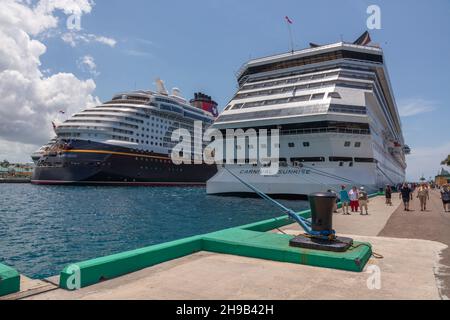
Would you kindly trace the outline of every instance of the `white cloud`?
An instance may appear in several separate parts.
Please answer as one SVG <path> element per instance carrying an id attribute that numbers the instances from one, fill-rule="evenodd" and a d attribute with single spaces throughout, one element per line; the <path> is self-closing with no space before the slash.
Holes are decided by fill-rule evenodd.
<path id="1" fill-rule="evenodd" d="M 36 10 L 39 12 L 42 12 L 46 14 L 51 14 L 58 9 L 63 11 L 67 15 L 75 14 L 76 15 L 81 15 L 86 13 L 90 13 L 94 4 L 94 0 L 40 0 L 36 6 Z"/>
<path id="2" fill-rule="evenodd" d="M 399 111 L 401 116 L 404 117 L 409 117 L 414 116 L 425 113 L 431 112 L 435 110 L 436 106 L 434 102 L 423 99 L 408 99 L 401 101 L 399 104 Z"/>
<path id="3" fill-rule="evenodd" d="M 93 2 L 88 0 L 42 0 L 33 6 L 33 1 L 7 0 L 0 0 L 0 148 L 0 155 L 6 155 L 10 152 L 17 155 L 21 153 L 28 152 L 34 147 L 44 144 L 53 136 L 51 122 L 57 115 L 59 110 L 65 110 L 69 115 L 85 107 L 98 103 L 98 99 L 93 94 L 96 86 L 93 80 L 81 80 L 69 73 L 63 73 L 51 74 L 40 69 L 41 63 L 40 58 L 46 51 L 46 46 L 40 41 L 34 38 L 58 26 L 58 20 L 55 14 L 55 10 L 61 10 L 67 14 L 81 14 L 90 12 Z"/>
<path id="4" fill-rule="evenodd" d="M 0 138 L 0 161 L 7 160 L 11 162 L 19 162 L 26 163 L 31 162 L 30 155 L 37 150 L 37 146 L 32 144 L 27 144 L 21 143 L 2 140 Z"/>
<path id="5" fill-rule="evenodd" d="M 101 74 L 97 71 L 97 66 L 95 62 L 95 59 L 90 55 L 86 55 L 82 57 L 77 61 L 78 68 L 79 67 L 82 71 L 87 72 L 96 77 L 97 76 Z"/>
<path id="6" fill-rule="evenodd" d="M 75 48 L 78 44 L 83 43 L 89 44 L 90 43 L 98 43 L 110 46 L 110 47 L 114 47 L 118 43 L 115 39 L 97 35 L 78 32 L 76 31 L 72 31 L 74 32 L 70 32 L 64 33 L 61 37 L 61 39 L 66 43 Z"/>
<path id="7" fill-rule="evenodd" d="M 430 177 L 435 177 L 440 167 L 440 163 L 450 154 L 450 142 L 445 140 L 445 143 L 439 146 L 430 146 L 424 147 L 412 148 L 412 154 L 407 157 L 407 162 L 408 166 L 407 173 L 408 180 L 413 181 L 417 181 L 423 174 L 427 180 Z"/>

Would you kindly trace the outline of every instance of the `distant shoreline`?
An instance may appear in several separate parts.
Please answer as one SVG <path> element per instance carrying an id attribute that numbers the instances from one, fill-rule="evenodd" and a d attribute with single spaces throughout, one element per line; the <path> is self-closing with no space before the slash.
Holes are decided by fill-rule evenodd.
<path id="1" fill-rule="evenodd" d="M 24 183 L 31 183 L 31 179 L 23 178 L 0 178 L 0 184 L 5 183 L 5 184 L 8 183 L 12 184 L 17 183 L 23 184 Z"/>

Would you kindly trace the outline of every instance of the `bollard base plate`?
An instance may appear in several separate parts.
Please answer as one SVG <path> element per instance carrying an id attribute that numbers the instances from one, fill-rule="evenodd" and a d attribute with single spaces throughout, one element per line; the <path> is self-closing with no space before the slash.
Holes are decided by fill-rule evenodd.
<path id="1" fill-rule="evenodd" d="M 314 238 L 308 237 L 310 236 L 300 235 L 290 241 L 290 246 L 295 247 L 307 249 L 323 251 L 340 252 L 346 252 L 353 244 L 353 239 L 349 238 L 342 237 L 338 237 L 333 241 Z"/>

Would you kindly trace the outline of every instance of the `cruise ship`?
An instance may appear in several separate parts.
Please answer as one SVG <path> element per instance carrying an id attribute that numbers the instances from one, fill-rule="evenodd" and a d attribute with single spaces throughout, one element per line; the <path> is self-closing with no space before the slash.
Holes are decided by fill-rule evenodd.
<path id="1" fill-rule="evenodd" d="M 171 158 L 172 150 L 177 142 L 172 141 L 173 130 L 186 129 L 194 137 L 194 122 L 201 122 L 204 130 L 211 126 L 217 115 L 217 104 L 211 97 L 201 93 L 196 93 L 195 98 L 189 101 L 182 97 L 179 89 L 174 88 L 171 94 L 167 92 L 162 81 L 157 79 L 157 92 L 149 91 L 136 91 L 117 94 L 109 101 L 93 108 L 88 108 L 75 114 L 58 126 L 54 126 L 57 137 L 32 155 L 36 165 L 32 179 L 33 184 L 82 185 L 110 185 L 189 186 L 202 185 L 217 172 L 216 166 L 204 164 L 187 164 L 175 165 Z"/>
<path id="2" fill-rule="evenodd" d="M 260 162 L 251 164 L 249 159 L 220 166 L 218 172 L 207 184 L 207 194 L 251 196 L 253 192 L 235 178 L 229 171 L 268 194 L 280 198 L 302 198 L 314 192 L 333 190 L 338 192 L 342 187 L 363 186 L 370 192 L 374 192 L 387 185 L 395 185 L 404 182 L 406 166 L 405 155 L 410 152 L 402 133 L 402 126 L 382 49 L 371 41 L 370 34 L 366 32 L 353 43 L 341 42 L 325 45 L 312 44 L 307 49 L 251 60 L 242 67 L 237 76 L 239 89 L 213 126 L 224 133 L 228 129 L 270 129 L 279 129 L 280 139 L 279 171 L 267 175 Z M 249 145 L 244 148 L 256 148 Z"/>

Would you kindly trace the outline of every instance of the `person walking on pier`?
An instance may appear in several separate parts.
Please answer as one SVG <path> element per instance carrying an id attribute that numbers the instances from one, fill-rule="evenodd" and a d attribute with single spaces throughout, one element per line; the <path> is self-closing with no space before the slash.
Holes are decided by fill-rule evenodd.
<path id="1" fill-rule="evenodd" d="M 358 195 L 359 205 L 361 209 L 361 215 L 364 215 L 364 208 L 365 210 L 365 215 L 369 215 L 368 210 L 368 204 L 369 200 L 367 192 L 366 192 L 364 187 L 361 187 L 359 192 Z"/>
<path id="2" fill-rule="evenodd" d="M 329 192 L 336 196 L 336 201 L 334 202 L 333 211 L 334 213 L 338 213 L 338 203 L 339 201 L 338 196 L 336 192 L 337 191 L 332 190 L 328 190 L 328 192 Z"/>
<path id="3" fill-rule="evenodd" d="M 356 187 L 353 187 L 352 190 L 349 191 L 350 204 L 352 212 L 358 212 L 359 208 L 358 193 L 358 191 Z"/>
<path id="4" fill-rule="evenodd" d="M 427 200 L 431 199 L 430 198 L 429 191 L 427 185 L 423 184 L 418 188 L 418 192 L 417 197 L 420 201 L 421 209 L 422 212 L 427 210 Z"/>
<path id="5" fill-rule="evenodd" d="M 349 209 L 350 199 L 349 194 L 346 189 L 346 186 L 343 185 L 340 192 L 340 198 L 344 215 L 351 215 L 349 211 Z"/>
<path id="6" fill-rule="evenodd" d="M 386 190 L 385 188 L 386 205 L 392 206 L 393 205 L 392 202 L 392 189 L 390 185 L 387 185 Z"/>
<path id="7" fill-rule="evenodd" d="M 441 195 L 441 199 L 442 199 L 445 212 L 450 212 L 450 190 L 449 185 L 443 185 L 440 191 Z"/>
<path id="8" fill-rule="evenodd" d="M 401 189 L 400 188 L 400 193 L 399 197 L 403 200 L 404 206 L 404 210 L 406 211 L 410 211 L 409 206 L 411 200 L 413 196 L 411 188 L 405 183 Z"/>

